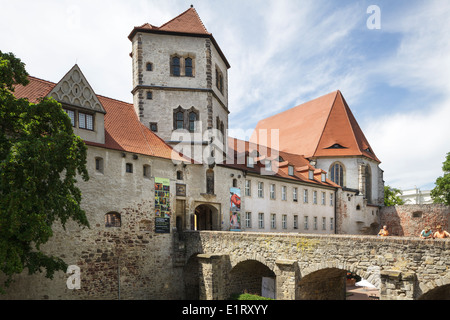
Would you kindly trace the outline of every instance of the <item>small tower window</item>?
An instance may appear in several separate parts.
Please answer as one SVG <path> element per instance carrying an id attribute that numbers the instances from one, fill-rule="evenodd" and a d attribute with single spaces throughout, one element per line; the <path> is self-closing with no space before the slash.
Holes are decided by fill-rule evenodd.
<path id="1" fill-rule="evenodd" d="M 192 59 L 190 58 L 186 58 L 185 61 L 185 76 L 192 77 L 193 75 L 193 68 Z"/>
<path id="2" fill-rule="evenodd" d="M 143 165 L 143 176 L 146 178 L 150 178 L 151 174 L 151 169 L 150 165 Z"/>
<path id="3" fill-rule="evenodd" d="M 153 98 L 152 91 L 147 91 L 147 98 L 148 100 L 152 100 Z"/>
<path id="4" fill-rule="evenodd" d="M 152 132 L 158 132 L 158 127 L 157 123 L 153 122 L 150 123 L 150 128 Z"/>
<path id="5" fill-rule="evenodd" d="M 148 62 L 146 65 L 146 71 L 153 71 L 153 67 L 152 63 Z"/>
<path id="6" fill-rule="evenodd" d="M 171 63 L 172 75 L 175 76 L 180 76 L 180 58 L 175 56 L 175 57 L 172 58 Z"/>
<path id="7" fill-rule="evenodd" d="M 197 114 L 194 112 L 190 112 L 189 117 L 189 130 L 190 132 L 194 132 L 196 128 L 195 129 L 195 124 L 197 120 Z"/>
<path id="8" fill-rule="evenodd" d="M 183 129 L 184 127 L 184 113 L 180 111 L 176 113 L 176 129 Z"/>

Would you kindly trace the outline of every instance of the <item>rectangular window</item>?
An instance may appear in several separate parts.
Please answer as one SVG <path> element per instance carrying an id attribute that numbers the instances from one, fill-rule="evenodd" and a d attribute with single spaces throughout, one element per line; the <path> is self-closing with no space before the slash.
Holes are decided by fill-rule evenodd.
<path id="1" fill-rule="evenodd" d="M 75 127 L 75 112 L 73 110 L 69 110 L 65 109 L 64 110 L 68 115 L 71 121 L 72 126 Z"/>
<path id="2" fill-rule="evenodd" d="M 251 196 L 251 181 L 249 180 L 245 180 L 245 196 Z"/>
<path id="3" fill-rule="evenodd" d="M 334 230 L 334 218 L 330 218 L 330 230 Z"/>
<path id="4" fill-rule="evenodd" d="M 133 165 L 130 163 L 126 163 L 126 172 L 129 173 L 133 173 Z"/>
<path id="5" fill-rule="evenodd" d="M 270 184 L 270 199 L 275 199 L 275 184 Z"/>
<path id="6" fill-rule="evenodd" d="M 258 182 L 258 197 L 260 198 L 264 198 L 264 194 L 263 189 L 264 187 L 263 182 Z"/>
<path id="7" fill-rule="evenodd" d="M 326 219 L 324 216 L 322 219 L 322 229 L 325 230 L 326 230 Z"/>
<path id="8" fill-rule="evenodd" d="M 330 205 L 333 206 L 334 204 L 334 200 L 333 197 L 334 199 L 334 194 L 332 193 L 330 193 Z"/>
<path id="9" fill-rule="evenodd" d="M 318 228 L 318 224 L 317 226 L 318 221 L 317 217 L 314 217 L 314 230 L 317 230 Z"/>
<path id="10" fill-rule="evenodd" d="M 324 192 L 322 192 L 322 205 L 325 205 L 326 203 L 326 193 Z"/>
<path id="11" fill-rule="evenodd" d="M 294 167 L 293 166 L 289 166 L 288 169 L 288 174 L 291 176 L 295 175 L 294 174 Z"/>
<path id="12" fill-rule="evenodd" d="M 276 229 L 276 214 L 271 214 L 271 227 L 272 229 Z"/>
<path id="13" fill-rule="evenodd" d="M 308 190 L 306 189 L 304 189 L 304 203 L 308 203 Z"/>
<path id="14" fill-rule="evenodd" d="M 309 178 L 310 180 L 314 180 L 314 171 L 313 170 L 309 170 Z"/>
<path id="15" fill-rule="evenodd" d="M 252 157 L 248 156 L 247 157 L 247 167 L 253 168 L 254 166 L 254 162 Z"/>
<path id="16" fill-rule="evenodd" d="M 259 229 L 264 229 L 264 213 L 259 213 L 258 216 L 258 225 Z"/>
<path id="17" fill-rule="evenodd" d="M 98 172 L 103 173 L 103 158 L 99 157 L 97 157 L 96 159 L 95 157 L 96 171 Z"/>
<path id="18" fill-rule="evenodd" d="M 245 215 L 245 227 L 247 228 L 251 228 L 251 212 L 246 212 Z"/>
<path id="19" fill-rule="evenodd" d="M 308 216 L 305 216 L 304 219 L 304 229 L 307 230 L 309 229 L 308 220 Z"/>
<path id="20" fill-rule="evenodd" d="M 293 201 L 296 202 L 298 201 L 298 190 L 297 188 L 293 188 Z"/>
<path id="21" fill-rule="evenodd" d="M 84 129 L 91 130 L 95 129 L 93 127 L 93 115 L 88 114 L 80 112 L 78 112 L 79 116 L 78 118 L 79 122 L 79 128 Z"/>
<path id="22" fill-rule="evenodd" d="M 294 217 L 293 227 L 294 229 L 298 229 L 298 216 L 296 215 L 294 215 L 293 219 Z"/>
<path id="23" fill-rule="evenodd" d="M 287 193 L 287 188 L 286 186 L 282 186 L 282 200 L 285 201 L 287 200 L 287 196 L 286 191 Z"/>
<path id="24" fill-rule="evenodd" d="M 282 215 L 282 229 L 287 229 L 287 215 Z"/>
<path id="25" fill-rule="evenodd" d="M 316 204 L 317 204 L 317 191 L 313 191 L 313 203 Z"/>

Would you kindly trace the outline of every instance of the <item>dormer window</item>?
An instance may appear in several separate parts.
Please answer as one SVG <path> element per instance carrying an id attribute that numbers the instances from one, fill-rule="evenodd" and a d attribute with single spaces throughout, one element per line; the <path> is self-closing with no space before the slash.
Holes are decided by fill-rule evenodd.
<path id="1" fill-rule="evenodd" d="M 290 166 L 292 165 L 288 166 L 288 173 L 290 176 L 294 176 L 294 166 Z"/>
<path id="2" fill-rule="evenodd" d="M 247 167 L 253 168 L 254 166 L 254 162 L 253 157 L 249 156 L 247 156 Z"/>
<path id="3" fill-rule="evenodd" d="M 326 182 L 326 173 L 322 173 L 321 176 L 321 180 L 322 182 Z"/>
<path id="4" fill-rule="evenodd" d="M 309 178 L 310 180 L 314 180 L 314 171 L 313 170 L 309 170 Z"/>
<path id="5" fill-rule="evenodd" d="M 336 143 L 326 149 L 344 149 L 346 148 L 341 145 Z"/>
<path id="6" fill-rule="evenodd" d="M 92 114 L 87 114 L 82 112 L 78 112 L 79 128 L 84 129 L 90 130 L 94 130 L 93 119 L 94 118 Z"/>

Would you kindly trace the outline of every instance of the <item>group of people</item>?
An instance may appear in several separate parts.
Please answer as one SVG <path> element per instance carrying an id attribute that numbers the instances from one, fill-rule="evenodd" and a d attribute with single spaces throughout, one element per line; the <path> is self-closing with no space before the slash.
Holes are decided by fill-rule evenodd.
<path id="1" fill-rule="evenodd" d="M 441 225 L 436 226 L 436 232 L 433 233 L 433 232 L 429 226 L 425 227 L 424 230 L 422 230 L 420 234 L 420 238 L 425 239 L 433 239 L 437 238 L 439 239 L 446 238 L 450 238 L 450 233 L 444 230 L 443 229 Z M 379 231 L 378 236 L 389 236 L 389 232 L 386 225 L 384 225 L 382 229 Z"/>
<path id="2" fill-rule="evenodd" d="M 424 230 L 421 231 L 420 236 L 423 239 L 445 238 L 450 238 L 450 234 L 447 231 L 443 230 L 441 225 L 438 225 L 436 228 L 436 232 L 433 233 L 433 232 L 429 226 L 425 227 Z"/>

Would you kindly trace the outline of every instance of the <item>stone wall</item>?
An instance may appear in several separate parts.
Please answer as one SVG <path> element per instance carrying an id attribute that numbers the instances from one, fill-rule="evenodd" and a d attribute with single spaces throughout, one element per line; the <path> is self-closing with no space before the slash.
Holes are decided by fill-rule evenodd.
<path id="1" fill-rule="evenodd" d="M 230 293 L 228 287 L 227 276 L 223 276 L 226 270 L 232 271 L 246 261 L 258 261 L 276 274 L 277 299 L 298 299 L 310 297 L 317 299 L 337 299 L 342 296 L 346 271 L 351 271 L 366 279 L 380 289 L 383 299 L 417 299 L 426 293 L 450 286 L 450 240 L 440 239 L 432 241 L 425 241 L 416 238 L 402 237 L 355 236 L 343 235 L 309 235 L 303 234 L 216 232 L 207 231 L 203 232 L 186 232 L 186 255 L 191 256 L 198 254 L 221 257 L 227 263 L 221 265 L 221 272 L 211 277 L 220 292 Z M 326 286 L 327 281 L 333 281 L 333 286 Z M 212 258 L 208 263 L 215 264 Z"/>
<path id="2" fill-rule="evenodd" d="M 381 225 L 387 225 L 389 230 L 392 235 L 418 237 L 425 226 L 430 226 L 435 232 L 435 227 L 439 224 L 443 225 L 444 230 L 449 230 L 450 224 L 450 207 L 448 206 L 437 204 L 424 204 L 420 205 L 408 205 L 385 207 L 382 208 L 380 217 Z"/>

